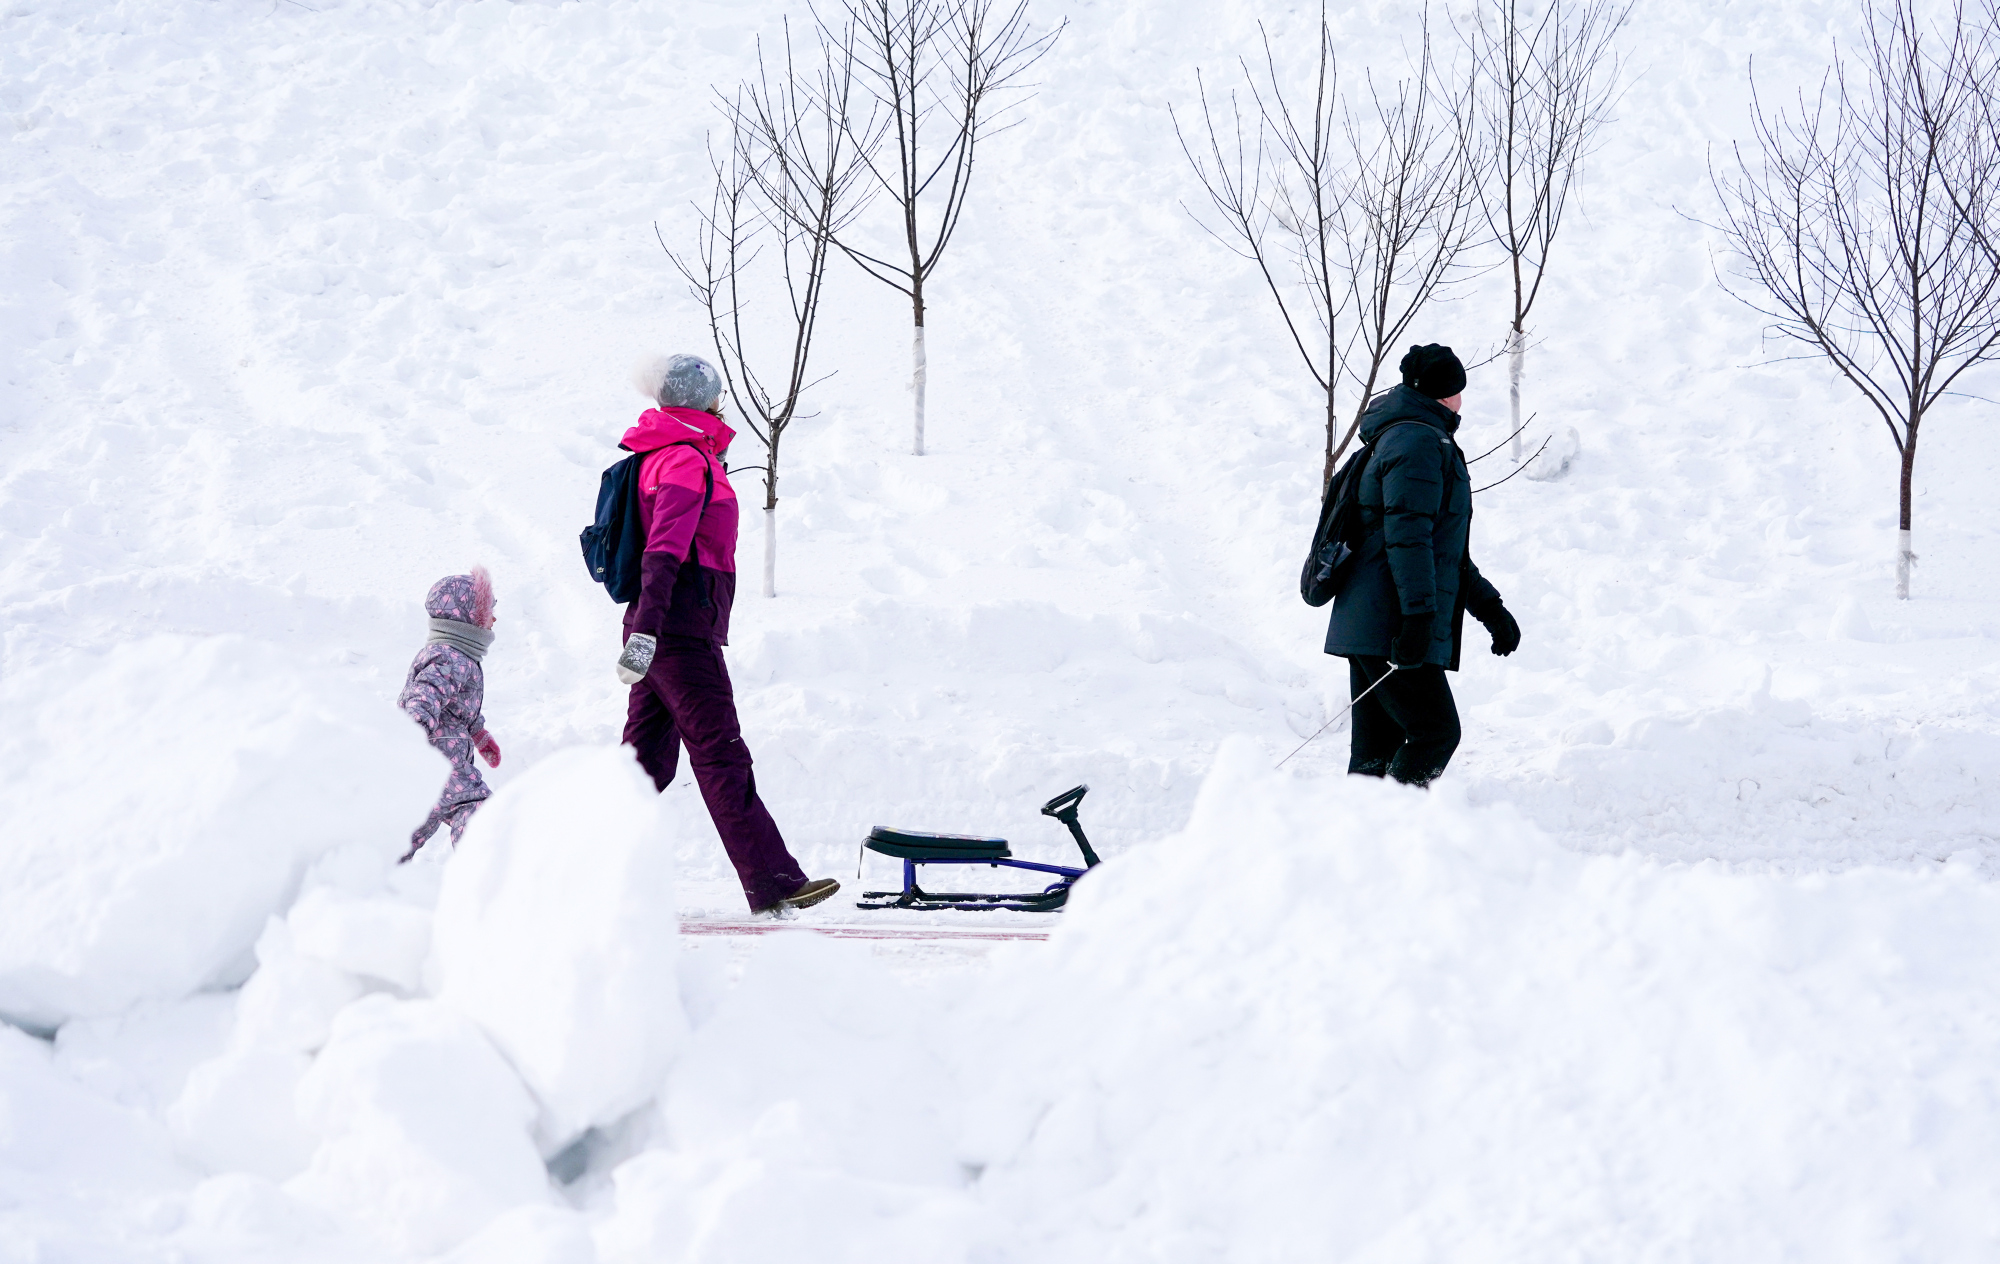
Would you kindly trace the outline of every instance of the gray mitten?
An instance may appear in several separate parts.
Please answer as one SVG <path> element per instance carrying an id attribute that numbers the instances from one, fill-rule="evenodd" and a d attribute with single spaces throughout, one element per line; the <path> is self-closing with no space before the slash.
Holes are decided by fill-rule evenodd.
<path id="1" fill-rule="evenodd" d="M 637 684 L 645 677 L 656 652 L 656 637 L 645 634 L 634 634 L 627 641 L 617 663 L 617 673 L 622 683 L 629 685 Z"/>

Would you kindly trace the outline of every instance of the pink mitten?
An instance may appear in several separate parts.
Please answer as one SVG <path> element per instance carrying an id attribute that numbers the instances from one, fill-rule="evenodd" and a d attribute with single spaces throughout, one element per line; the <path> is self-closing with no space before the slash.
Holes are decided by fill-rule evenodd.
<path id="1" fill-rule="evenodd" d="M 483 730 L 472 737 L 477 754 L 483 757 L 490 767 L 497 767 L 501 761 L 501 749 L 489 731 Z"/>

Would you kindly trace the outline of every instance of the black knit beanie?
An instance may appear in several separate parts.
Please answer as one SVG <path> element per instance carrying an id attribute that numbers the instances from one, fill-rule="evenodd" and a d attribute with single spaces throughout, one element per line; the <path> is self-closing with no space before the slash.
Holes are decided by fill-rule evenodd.
<path id="1" fill-rule="evenodd" d="M 1403 384 L 1432 399 L 1443 399 L 1459 394 L 1466 384 L 1466 375 L 1462 363 L 1449 347 L 1438 344 L 1426 344 L 1412 347 L 1399 363 Z"/>

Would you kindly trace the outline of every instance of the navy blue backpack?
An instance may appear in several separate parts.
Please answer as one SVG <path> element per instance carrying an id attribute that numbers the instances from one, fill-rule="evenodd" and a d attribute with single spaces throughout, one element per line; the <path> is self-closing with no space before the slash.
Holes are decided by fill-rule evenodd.
<path id="1" fill-rule="evenodd" d="M 594 522 L 582 530 L 580 540 L 584 560 L 594 582 L 602 583 L 613 601 L 623 605 L 637 600 L 641 590 L 641 563 L 647 536 L 639 511 L 638 496 L 641 463 L 651 450 L 632 454 L 606 469 L 602 475 Z M 712 471 L 705 471 L 704 511 L 713 492 Z"/>
<path id="2" fill-rule="evenodd" d="M 604 585 L 613 601 L 623 605 L 636 600 L 640 592 L 641 560 L 646 540 L 638 506 L 638 482 L 643 454 L 635 453 L 610 466 L 602 475 L 594 522 L 582 530 L 580 540 L 583 556 L 593 580 Z"/>

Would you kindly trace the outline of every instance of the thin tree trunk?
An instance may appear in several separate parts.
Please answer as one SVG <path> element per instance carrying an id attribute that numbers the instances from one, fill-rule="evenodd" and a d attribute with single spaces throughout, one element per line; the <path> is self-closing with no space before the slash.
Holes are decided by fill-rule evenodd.
<path id="1" fill-rule="evenodd" d="M 1915 427 L 1911 427 L 1907 432 L 1901 463 L 1899 529 L 1897 535 L 1896 566 L 1896 597 L 1901 600 L 1910 599 L 1910 572 L 1917 559 L 1912 550 L 1912 488 L 1916 449 Z"/>
<path id="2" fill-rule="evenodd" d="M 1509 348 L 1510 416 L 1510 429 L 1513 433 L 1511 444 L 1511 459 L 1516 465 L 1522 460 L 1523 442 L 1521 436 L 1521 386 L 1524 363 L 1525 341 L 1523 328 L 1518 322 L 1510 332 Z"/>
<path id="3" fill-rule="evenodd" d="M 904 206 L 907 240 L 911 258 L 910 278 L 913 309 L 913 369 L 912 384 L 914 415 L 914 434 L 913 455 L 922 456 L 925 451 L 927 360 L 925 341 L 925 306 L 923 292 L 924 270 L 917 228 L 915 198 L 909 198 Z"/>
<path id="4" fill-rule="evenodd" d="M 1336 412 L 1334 392 L 1330 382 L 1326 394 L 1326 451 L 1322 485 L 1323 492 L 1330 484 L 1335 472 L 1336 450 L 1336 438 L 1339 428 L 1339 422 Z"/>

